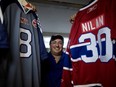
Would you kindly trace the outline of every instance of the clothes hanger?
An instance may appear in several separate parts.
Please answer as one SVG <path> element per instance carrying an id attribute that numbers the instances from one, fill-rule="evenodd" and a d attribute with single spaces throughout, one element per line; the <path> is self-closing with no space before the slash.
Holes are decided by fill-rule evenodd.
<path id="1" fill-rule="evenodd" d="M 96 0 L 91 0 L 85 5 L 84 6 L 84 7 L 90 4 Z"/>

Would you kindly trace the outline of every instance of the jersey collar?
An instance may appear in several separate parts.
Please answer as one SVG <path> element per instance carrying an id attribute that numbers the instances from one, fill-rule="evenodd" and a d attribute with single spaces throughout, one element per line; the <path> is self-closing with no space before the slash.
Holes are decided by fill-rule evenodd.
<path id="1" fill-rule="evenodd" d="M 33 8 L 31 4 L 24 0 L 18 0 L 18 1 L 22 8 L 25 14 L 26 14 L 31 10 L 33 10 Z"/>

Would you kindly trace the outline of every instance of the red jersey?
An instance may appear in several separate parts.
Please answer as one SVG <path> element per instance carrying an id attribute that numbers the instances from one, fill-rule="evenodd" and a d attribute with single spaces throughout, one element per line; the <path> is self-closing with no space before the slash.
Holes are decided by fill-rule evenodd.
<path id="1" fill-rule="evenodd" d="M 96 85 L 106 87 L 116 87 L 116 23 L 116 0 L 94 0 L 94 1 L 85 7 L 80 9 L 76 16 L 74 23 L 73 23 L 69 37 L 69 42 L 67 48 L 67 54 L 69 55 L 72 65 L 72 69 L 66 64 L 64 65 L 64 69 L 62 78 L 62 82 L 61 86 L 64 87 L 70 87 L 73 85 L 74 87 L 83 86 L 94 86 Z"/>

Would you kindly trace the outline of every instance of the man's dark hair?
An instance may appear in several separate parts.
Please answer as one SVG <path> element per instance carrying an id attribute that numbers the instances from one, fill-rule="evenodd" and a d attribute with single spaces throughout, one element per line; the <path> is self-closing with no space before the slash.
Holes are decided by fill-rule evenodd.
<path id="1" fill-rule="evenodd" d="M 57 35 L 52 35 L 50 41 L 50 45 L 52 40 L 53 41 L 57 39 L 61 39 L 64 44 L 64 40 L 63 36 L 56 34 Z"/>

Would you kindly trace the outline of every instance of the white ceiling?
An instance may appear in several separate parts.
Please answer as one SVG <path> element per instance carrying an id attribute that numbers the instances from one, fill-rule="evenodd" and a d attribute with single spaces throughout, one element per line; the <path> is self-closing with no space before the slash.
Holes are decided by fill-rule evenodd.
<path id="1" fill-rule="evenodd" d="M 82 5 L 86 4 L 91 0 L 52 0 L 55 1 L 66 2 L 71 3 L 82 4 Z"/>
<path id="2" fill-rule="evenodd" d="M 29 1 L 35 3 L 33 4 L 37 3 L 37 8 L 39 8 L 39 17 L 40 17 L 43 30 L 43 35 L 46 36 L 50 36 L 54 33 L 61 34 L 66 37 L 67 37 L 70 31 L 71 23 L 70 25 L 69 19 L 71 15 L 74 15 L 72 14 L 78 11 L 76 10 L 84 6 L 85 5 L 86 5 L 92 0 L 27 0 Z M 72 8 L 73 6 L 74 8 L 73 10 Z M 63 7 L 66 6 L 66 8 Z M 71 9 L 68 9 L 70 8 L 71 6 Z M 57 17 L 57 22 L 56 20 Z M 68 6 L 69 8 L 67 8 Z"/>
<path id="3" fill-rule="evenodd" d="M 29 1 L 38 3 L 42 3 L 51 4 L 55 4 L 64 6 L 75 7 L 81 7 L 89 3 L 91 0 L 27 0 Z"/>

